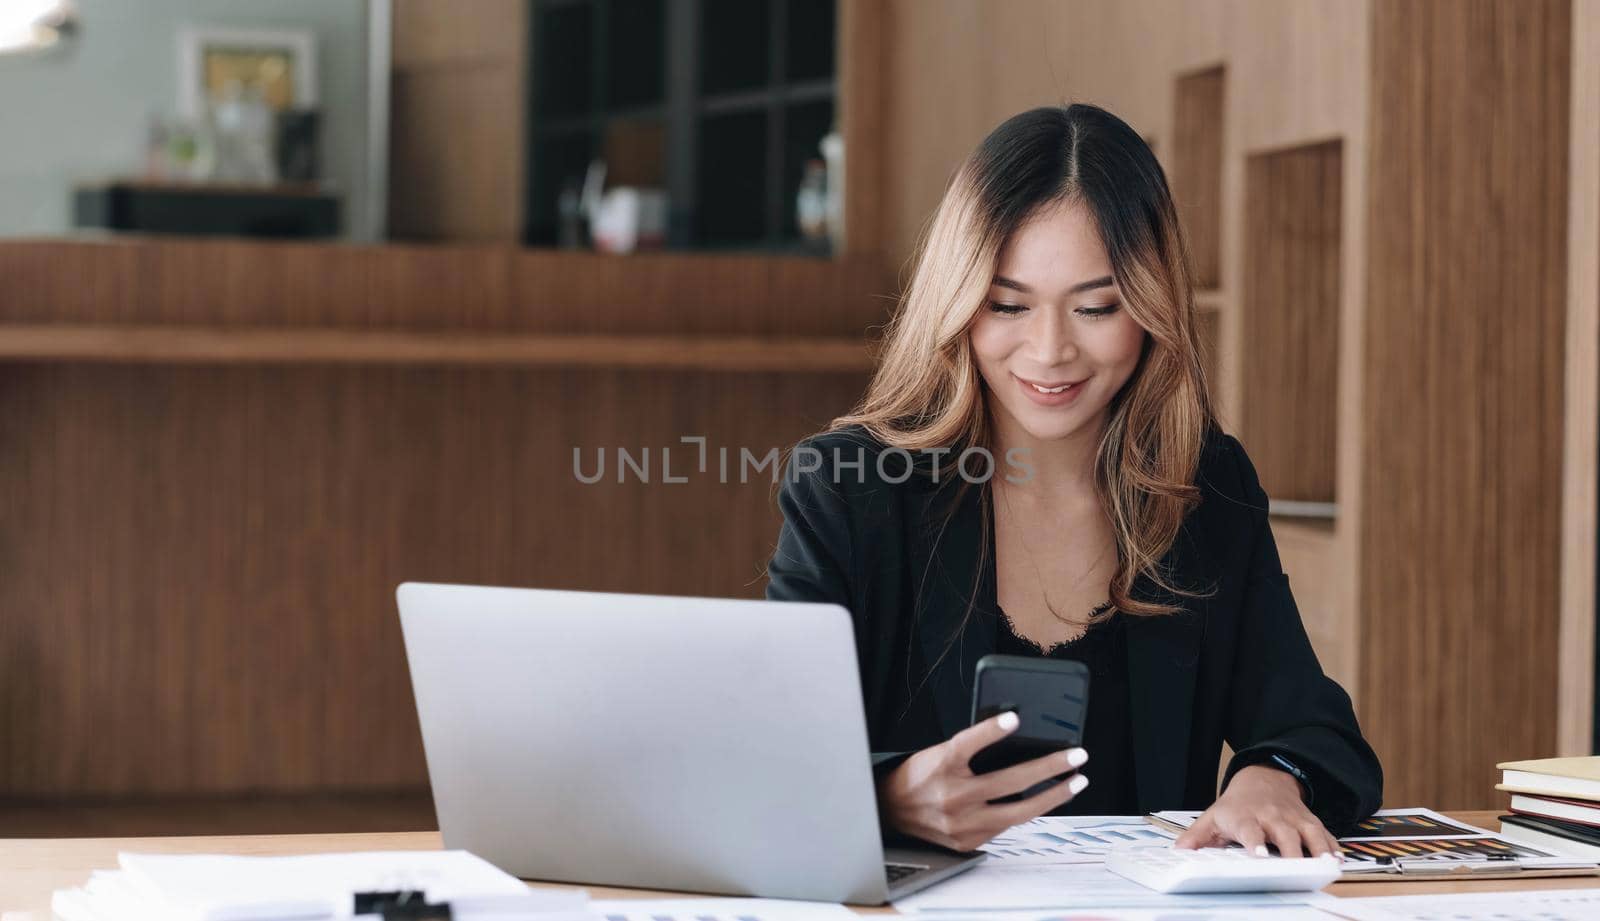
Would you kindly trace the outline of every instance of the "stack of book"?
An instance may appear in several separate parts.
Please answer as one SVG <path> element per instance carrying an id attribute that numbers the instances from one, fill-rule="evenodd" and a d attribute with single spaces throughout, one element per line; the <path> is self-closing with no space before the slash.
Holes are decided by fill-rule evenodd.
<path id="1" fill-rule="evenodd" d="M 1510 814 L 1500 817 L 1502 837 L 1517 843 L 1563 855 L 1600 858 L 1600 756 L 1504 762 L 1496 766 L 1503 771 L 1502 782 L 1495 788 L 1511 793 Z"/>

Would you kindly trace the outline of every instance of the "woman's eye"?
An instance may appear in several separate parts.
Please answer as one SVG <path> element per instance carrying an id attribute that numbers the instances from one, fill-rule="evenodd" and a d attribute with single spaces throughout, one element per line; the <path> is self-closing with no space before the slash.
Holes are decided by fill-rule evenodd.
<path id="1" fill-rule="evenodd" d="M 1093 319 L 1107 316 L 1114 313 L 1120 308 L 1120 304 L 1110 304 L 1097 307 L 1087 307 L 1079 308 L 1077 312 L 1081 315 L 1087 318 Z"/>
<path id="2" fill-rule="evenodd" d="M 1027 309 L 1024 305 L 990 301 L 989 306 L 993 312 L 1009 315 L 1019 314 Z"/>

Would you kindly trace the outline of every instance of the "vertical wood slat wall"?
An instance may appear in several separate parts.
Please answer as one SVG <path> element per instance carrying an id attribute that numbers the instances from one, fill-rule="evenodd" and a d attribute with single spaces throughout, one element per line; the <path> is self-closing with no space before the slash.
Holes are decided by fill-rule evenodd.
<path id="1" fill-rule="evenodd" d="M 1386 762 L 1386 801 L 1456 807 L 1491 800 L 1499 760 L 1545 756 L 1555 751 L 1565 315 L 1571 0 L 1530 0 L 1514 4 L 1425 0 L 1374 4 L 1365 369 L 1363 526 L 1361 531 L 1360 666 L 1364 729 Z"/>
<path id="2" fill-rule="evenodd" d="M 1595 732 L 1596 627 L 1597 521 L 1600 517 L 1600 387 L 1600 117 L 1600 1 L 1573 0 L 1568 237 L 1568 275 L 1564 394 L 1564 470 L 1563 481 L 1558 754 L 1566 756 L 1592 753 L 1600 733 Z"/>
<path id="3" fill-rule="evenodd" d="M 1224 67 L 1213 67 L 1182 76 L 1176 81 L 1172 178 L 1171 183 L 1190 251 L 1194 287 L 1198 289 L 1215 289 L 1221 286 L 1223 129 L 1225 114 L 1224 104 L 1226 79 Z"/>
<path id="4" fill-rule="evenodd" d="M 1241 312 L 1244 392 L 1241 432 L 1269 494 L 1276 499 L 1318 502 L 1335 502 L 1339 339 L 1343 161 L 1340 141 L 1251 155 L 1246 164 L 1244 239 L 1245 253 Z"/>
<path id="5" fill-rule="evenodd" d="M 882 123 L 886 104 L 883 68 L 888 14 L 881 0 L 837 0 L 840 27 L 838 33 L 838 123 L 847 154 L 844 175 L 836 178 L 844 190 L 844 255 L 882 258 L 884 247 L 884 215 L 883 174 L 886 166 Z"/>

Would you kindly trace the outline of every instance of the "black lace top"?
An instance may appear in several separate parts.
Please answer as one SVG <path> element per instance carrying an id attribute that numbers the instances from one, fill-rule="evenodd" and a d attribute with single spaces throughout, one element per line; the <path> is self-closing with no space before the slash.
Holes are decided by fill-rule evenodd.
<path id="1" fill-rule="evenodd" d="M 1089 701 L 1084 726 L 1084 747 L 1091 757 L 1080 772 L 1091 781 L 1088 787 L 1072 800 L 1050 813 L 1058 815 L 1138 815 L 1133 766 L 1132 734 L 1130 724 L 1128 667 L 1123 615 L 1119 614 L 1092 626 L 1083 636 L 1052 648 L 1048 657 L 1081 661 L 1090 671 Z M 1018 635 L 1004 612 L 997 620 L 996 652 L 1007 654 L 1030 656 L 1046 655 L 1036 644 Z"/>

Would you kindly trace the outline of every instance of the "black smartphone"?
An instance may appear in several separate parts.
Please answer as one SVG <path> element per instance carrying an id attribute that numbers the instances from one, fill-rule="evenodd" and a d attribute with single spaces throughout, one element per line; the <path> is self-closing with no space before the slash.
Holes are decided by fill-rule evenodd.
<path id="1" fill-rule="evenodd" d="M 1009 710 L 1017 713 L 1021 723 L 1010 735 L 980 751 L 969 763 L 974 773 L 986 773 L 1082 744 L 1090 674 L 1084 663 L 1068 660 L 992 654 L 983 657 L 977 664 L 971 722 L 975 724 Z M 1069 771 L 1019 793 L 992 802 L 1012 802 L 1030 796 L 1071 775 Z"/>

